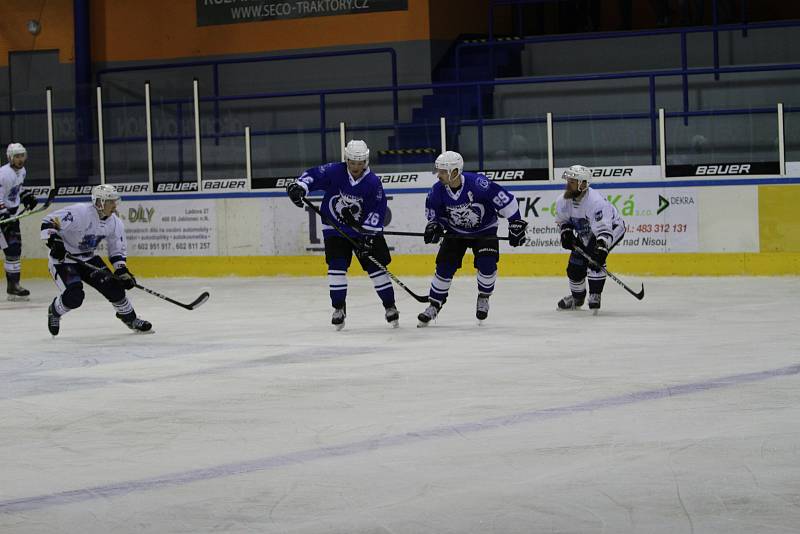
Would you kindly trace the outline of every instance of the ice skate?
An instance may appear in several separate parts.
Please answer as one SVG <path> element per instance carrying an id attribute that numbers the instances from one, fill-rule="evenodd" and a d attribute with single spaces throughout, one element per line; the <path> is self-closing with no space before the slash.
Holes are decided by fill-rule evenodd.
<path id="1" fill-rule="evenodd" d="M 429 323 L 436 318 L 442 306 L 437 301 L 431 300 L 429 305 L 423 312 L 418 315 L 418 323 L 417 327 L 419 328 L 428 326 Z"/>
<path id="2" fill-rule="evenodd" d="M 336 331 L 340 331 L 344 328 L 346 315 L 346 305 L 343 304 L 341 308 L 335 308 L 332 316 L 331 323 L 334 327 Z"/>
<path id="3" fill-rule="evenodd" d="M 590 310 L 593 310 L 593 315 L 598 315 L 601 305 L 601 293 L 590 293 L 588 297 L 588 306 Z"/>
<path id="4" fill-rule="evenodd" d="M 9 284 L 7 288 L 7 299 L 10 301 L 29 301 L 30 291 L 24 288 L 17 283 L 13 284 Z"/>
<path id="5" fill-rule="evenodd" d="M 133 314 L 127 314 L 124 316 L 117 314 L 116 315 L 128 328 L 137 333 L 147 334 L 154 333 L 151 323 L 137 317 Z M 128 316 L 132 315 L 132 317 Z"/>
<path id="6" fill-rule="evenodd" d="M 60 322 L 61 316 L 57 314 L 54 308 L 53 303 L 51 303 L 48 308 L 48 329 L 52 336 L 58 336 L 60 329 Z"/>
<path id="7" fill-rule="evenodd" d="M 19 274 L 16 275 L 16 280 L 11 277 L 11 275 L 8 276 L 8 285 L 6 291 L 8 294 L 8 300 L 15 301 L 26 301 L 31 300 L 30 298 L 31 292 L 19 285 Z"/>
<path id="8" fill-rule="evenodd" d="M 490 294 L 479 293 L 478 295 L 476 307 L 476 316 L 480 325 L 488 317 L 489 307 L 489 300 Z"/>
<path id="9" fill-rule="evenodd" d="M 385 308 L 385 317 L 387 322 L 394 328 L 399 328 L 399 313 L 395 305 L 393 305 Z"/>
<path id="10" fill-rule="evenodd" d="M 557 304 L 558 310 L 575 310 L 580 308 L 584 303 L 584 298 L 576 299 L 574 295 L 570 294 L 561 299 Z"/>

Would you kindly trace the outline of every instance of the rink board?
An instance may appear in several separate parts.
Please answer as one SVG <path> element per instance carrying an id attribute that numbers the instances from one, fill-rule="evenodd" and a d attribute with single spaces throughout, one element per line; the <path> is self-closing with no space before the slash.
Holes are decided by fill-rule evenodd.
<path id="1" fill-rule="evenodd" d="M 596 186 L 621 212 L 629 230 L 610 258 L 608 267 L 616 272 L 657 275 L 767 275 L 800 274 L 800 223 L 792 212 L 800 202 L 800 178 L 752 178 L 734 179 L 600 183 Z M 144 276 L 255 276 L 272 275 L 325 276 L 321 226 L 315 213 L 291 205 L 282 189 L 211 194 L 125 195 L 119 211 L 126 223 L 131 267 Z M 560 246 L 553 216 L 555 202 L 563 185 L 557 182 L 503 183 L 519 198 L 521 213 L 529 223 L 529 244 L 515 249 L 502 242 L 500 272 L 506 276 L 550 276 L 563 274 L 567 257 Z M 392 231 L 421 232 L 425 224 L 423 202 L 434 177 L 424 176 L 415 182 L 385 185 L 391 214 L 386 229 Z M 393 253 L 392 272 L 399 275 L 426 275 L 432 272 L 436 246 L 425 245 L 419 237 L 386 236 Z M 39 240 L 39 218 L 23 219 L 23 277 L 47 277 L 46 249 Z M 74 202 L 87 201 L 86 197 L 60 197 L 53 210 Z M 500 236 L 506 233 L 506 222 L 500 221 Z"/>

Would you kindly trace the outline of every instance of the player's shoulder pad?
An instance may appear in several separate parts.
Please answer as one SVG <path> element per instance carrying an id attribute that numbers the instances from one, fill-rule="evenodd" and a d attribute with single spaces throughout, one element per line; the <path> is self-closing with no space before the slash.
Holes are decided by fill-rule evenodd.
<path id="1" fill-rule="evenodd" d="M 488 191 L 491 183 L 489 179 L 484 175 L 479 173 L 467 172 L 462 173 L 466 181 L 471 181 L 476 189 L 484 191 Z"/>
<path id="2" fill-rule="evenodd" d="M 338 162 L 329 162 L 331 163 L 326 163 L 319 166 L 317 169 L 322 173 L 328 172 L 334 169 L 338 166 L 342 165 L 342 163 Z"/>

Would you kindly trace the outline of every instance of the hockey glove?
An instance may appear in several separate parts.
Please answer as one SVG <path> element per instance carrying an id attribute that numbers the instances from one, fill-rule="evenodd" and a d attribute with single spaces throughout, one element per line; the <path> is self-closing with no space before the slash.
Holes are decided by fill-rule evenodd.
<path id="1" fill-rule="evenodd" d="M 297 183 L 298 182 L 293 182 L 287 186 L 287 193 L 291 201 L 298 207 L 302 208 L 304 204 L 303 199 L 306 195 L 306 189 L 302 186 Z"/>
<path id="2" fill-rule="evenodd" d="M 608 247 L 604 240 L 597 240 L 593 254 L 592 254 L 595 260 L 600 266 L 604 266 L 609 252 Z"/>
<path id="3" fill-rule="evenodd" d="M 571 250 L 575 249 L 577 237 L 571 225 L 562 227 L 560 236 L 561 240 L 561 245 L 564 249 Z"/>
<path id="4" fill-rule="evenodd" d="M 444 234 L 444 229 L 442 225 L 436 221 L 432 221 L 427 224 L 424 233 L 424 242 L 427 244 L 433 244 L 438 243 Z"/>
<path id="5" fill-rule="evenodd" d="M 375 245 L 375 235 L 366 234 L 361 237 L 359 243 L 359 247 L 356 251 L 356 256 L 361 259 L 367 258 L 367 256 L 372 255 Z"/>
<path id="6" fill-rule="evenodd" d="M 2 211 L 1 213 L 0 211 L 0 223 L 11 216 L 10 212 L 6 211 Z"/>
<path id="7" fill-rule="evenodd" d="M 513 247 L 521 246 L 525 240 L 525 233 L 528 223 L 523 219 L 517 219 L 515 220 L 510 220 L 508 224 L 508 232 L 509 244 Z"/>
<path id="8" fill-rule="evenodd" d="M 360 223 L 355 216 L 355 208 L 351 206 L 347 206 L 341 209 L 341 220 L 347 225 L 351 227 L 356 228 L 360 227 Z"/>
<path id="9" fill-rule="evenodd" d="M 58 261 L 63 261 L 66 255 L 66 251 L 64 243 L 62 238 L 57 234 L 53 232 L 48 238 L 46 245 L 50 250 L 50 256 L 54 259 Z"/>
<path id="10" fill-rule="evenodd" d="M 112 279 L 112 274 L 107 268 L 103 268 L 98 270 L 92 270 L 88 277 L 98 285 L 103 286 L 109 283 Z"/>
<path id="11" fill-rule="evenodd" d="M 25 191 L 21 196 L 20 200 L 24 207 L 28 210 L 33 210 L 39 202 L 36 197 L 33 193 L 29 191 Z"/>
<path id="12" fill-rule="evenodd" d="M 134 276 L 129 272 L 128 268 L 124 266 L 115 270 L 114 275 L 118 281 L 121 286 L 126 290 L 130 290 L 134 288 L 136 284 L 136 280 Z"/>

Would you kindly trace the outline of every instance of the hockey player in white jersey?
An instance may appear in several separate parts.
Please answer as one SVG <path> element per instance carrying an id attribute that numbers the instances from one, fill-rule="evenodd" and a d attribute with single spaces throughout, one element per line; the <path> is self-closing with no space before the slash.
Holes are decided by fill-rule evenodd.
<path id="1" fill-rule="evenodd" d="M 18 213 L 20 203 L 27 210 L 33 209 L 37 204 L 37 198 L 29 191 L 23 191 L 23 185 L 26 175 L 25 165 L 27 157 L 26 147 L 19 143 L 10 143 L 6 152 L 8 163 L 0 167 L 0 247 L 3 251 L 5 259 L 4 264 L 7 282 L 7 299 L 14 301 L 29 301 L 29 291 L 20 285 L 21 271 L 21 258 L 22 246 L 19 220 L 3 223 L 3 220 Z"/>
<path id="2" fill-rule="evenodd" d="M 93 188 L 91 194 L 92 203 L 77 203 L 53 212 L 44 217 L 41 228 L 41 236 L 50 250 L 49 259 L 49 271 L 61 293 L 48 307 L 48 328 L 53 337 L 59 333 L 61 318 L 67 313 L 81 306 L 84 299 L 83 283 L 87 284 L 97 290 L 113 305 L 117 317 L 131 330 L 141 333 L 152 333 L 152 324 L 137 317 L 132 305 L 126 296 L 126 292 L 135 286 L 136 280 L 126 266 L 127 247 L 124 227 L 121 219 L 115 213 L 120 196 L 112 185 L 98 185 Z M 95 253 L 97 246 L 106 239 L 109 259 L 115 270 L 113 275 L 101 258 Z M 67 258 L 67 253 L 102 270 L 97 271 Z"/>
<path id="3" fill-rule="evenodd" d="M 566 272 L 569 280 L 570 294 L 561 299 L 557 304 L 559 310 L 571 310 L 579 308 L 584 304 L 587 295 L 586 288 L 587 270 L 589 287 L 588 302 L 589 308 L 598 311 L 601 305 L 601 295 L 606 277 L 605 271 L 596 269 L 582 256 L 573 250 L 577 247 L 582 248 L 604 268 L 609 253 L 622 238 L 625 232 L 625 225 L 617 209 L 602 195 L 590 187 L 592 174 L 590 169 L 581 165 L 573 165 L 564 171 L 562 178 L 567 182 L 564 192 L 558 199 L 556 205 L 556 224 L 560 227 L 562 247 L 571 251 Z"/>

